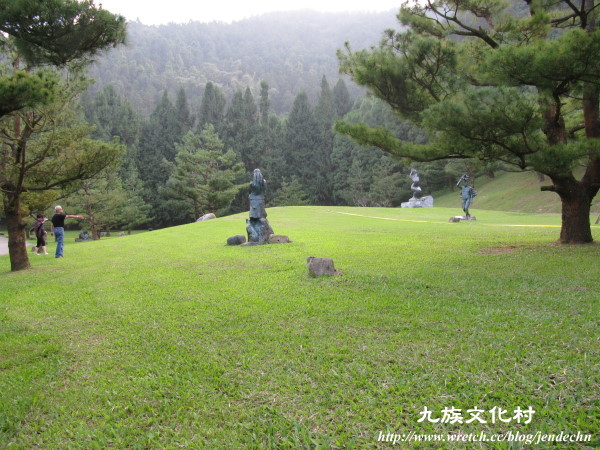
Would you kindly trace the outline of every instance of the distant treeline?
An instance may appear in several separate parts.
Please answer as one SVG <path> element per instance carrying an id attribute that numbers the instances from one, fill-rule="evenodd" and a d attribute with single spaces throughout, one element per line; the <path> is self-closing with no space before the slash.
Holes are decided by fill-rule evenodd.
<path id="1" fill-rule="evenodd" d="M 112 84 L 119 95 L 127 99 L 142 117 L 147 117 L 165 90 L 174 97 L 183 86 L 191 104 L 199 104 L 206 84 L 209 80 L 219 87 L 229 101 L 237 90 L 249 87 L 254 95 L 258 95 L 261 81 L 266 80 L 270 88 L 271 106 L 277 114 L 289 113 L 297 93 L 305 91 L 312 102 L 317 100 L 322 75 L 332 80 L 338 77 L 338 62 L 335 53 L 348 41 L 357 48 L 366 48 L 377 43 L 384 29 L 397 26 L 394 10 L 384 13 L 346 13 L 342 14 L 309 12 L 273 13 L 229 24 L 221 23 L 197 23 L 147 26 L 137 22 L 128 23 L 128 45 L 118 47 L 99 59 L 89 74 L 97 81 L 90 92 L 92 96 L 107 84 Z M 356 96 L 360 91 L 354 84 L 348 83 L 351 95 Z"/>

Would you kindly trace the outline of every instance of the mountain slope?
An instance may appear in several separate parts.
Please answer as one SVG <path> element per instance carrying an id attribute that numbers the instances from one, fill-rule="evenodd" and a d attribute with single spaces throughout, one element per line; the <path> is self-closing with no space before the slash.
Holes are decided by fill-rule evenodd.
<path id="1" fill-rule="evenodd" d="M 128 44 L 112 50 L 97 61 L 90 74 L 97 81 L 90 94 L 110 83 L 114 85 L 120 95 L 127 97 L 135 108 L 144 115 L 148 115 L 165 89 L 173 96 L 181 87 L 185 88 L 190 104 L 199 104 L 206 82 L 210 81 L 220 86 L 229 98 L 236 90 L 249 86 L 257 96 L 261 80 L 267 81 L 271 89 L 271 106 L 279 115 L 288 112 L 296 95 L 304 90 L 313 101 L 320 91 L 321 78 L 326 75 L 332 87 L 339 77 L 336 51 L 342 48 L 348 40 L 356 50 L 377 44 L 385 29 L 398 26 L 394 9 L 385 13 L 320 13 L 308 11 L 267 14 L 231 24 L 212 22 L 147 26 L 135 21 L 128 24 Z M 359 88 L 348 82 L 350 89 L 357 93 Z"/>

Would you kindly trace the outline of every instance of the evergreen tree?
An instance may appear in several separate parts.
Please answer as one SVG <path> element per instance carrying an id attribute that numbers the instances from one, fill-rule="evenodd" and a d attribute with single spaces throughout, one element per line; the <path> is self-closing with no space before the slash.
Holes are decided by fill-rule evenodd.
<path id="1" fill-rule="evenodd" d="M 224 146 L 215 131 L 213 126 L 209 123 L 199 135 L 189 131 L 183 138 L 183 143 L 177 145 L 178 153 L 172 166 L 171 175 L 161 193 L 163 197 L 176 200 L 181 206 L 185 205 L 185 214 L 188 219 L 194 220 L 208 212 L 219 213 L 229 206 L 235 196 L 247 184 L 239 184 L 244 174 L 243 166 L 235 152 L 231 150 L 225 151 Z"/>
<path id="2" fill-rule="evenodd" d="M 338 117 L 342 117 L 346 115 L 352 108 L 352 101 L 346 84 L 343 79 L 340 78 L 334 87 L 333 92 L 334 102 Z"/>
<path id="3" fill-rule="evenodd" d="M 269 87 L 268 83 L 264 79 L 261 83 L 260 100 L 259 109 L 260 125 L 263 129 L 268 128 L 269 124 L 270 110 Z"/>
<path id="4" fill-rule="evenodd" d="M 238 153 L 241 157 L 247 172 L 251 172 L 260 165 L 262 156 L 262 148 L 260 148 L 260 130 L 258 120 L 258 113 L 256 105 L 250 89 L 248 87 L 243 94 L 240 90 L 236 91 L 226 115 L 226 130 L 223 135 L 223 139 L 227 147 L 232 149 Z"/>
<path id="5" fill-rule="evenodd" d="M 109 233 L 120 221 L 119 212 L 127 201 L 128 194 L 123 188 L 121 181 L 114 169 L 109 167 L 94 177 L 84 181 L 80 189 L 69 197 L 68 204 L 80 211 L 84 211 L 85 217 L 85 223 L 89 226 L 94 240 L 100 239 L 102 231 Z"/>
<path id="6" fill-rule="evenodd" d="M 273 196 L 281 186 L 285 176 L 290 172 L 289 168 L 286 163 L 284 152 L 286 139 L 286 127 L 283 122 L 276 115 L 270 115 L 268 128 L 265 133 L 265 143 L 261 144 L 265 151 L 264 158 L 262 164 L 265 174 L 269 180 L 269 190 Z"/>
<path id="7" fill-rule="evenodd" d="M 221 130 L 225 112 L 226 100 L 224 95 L 218 87 L 209 81 L 205 87 L 200 109 L 198 128 L 200 130 L 204 129 L 207 124 L 212 124 L 217 132 Z"/>
<path id="8" fill-rule="evenodd" d="M 260 128 L 256 146 L 262 150 L 261 159 L 257 166 L 263 170 L 269 180 L 269 190 L 273 196 L 281 186 L 287 169 L 285 163 L 283 152 L 285 138 L 284 134 L 285 130 L 281 120 L 270 111 L 269 84 L 264 80 L 261 84 L 261 93 L 259 105 Z"/>
<path id="9" fill-rule="evenodd" d="M 332 168 L 331 156 L 333 148 L 334 136 L 333 125 L 337 117 L 337 113 L 332 92 L 325 76 L 323 76 L 321 84 L 321 90 L 315 110 L 315 118 L 318 129 L 318 139 L 312 157 L 313 160 L 311 165 L 314 167 L 313 186 L 313 198 L 319 204 L 331 204 L 333 197 L 333 189 L 331 176 Z"/>
<path id="10" fill-rule="evenodd" d="M 15 47 L 16 56 L 13 60 L 14 72 L 3 74 L 0 78 L 0 117 L 27 107 L 50 103 L 55 95 L 60 94 L 57 75 L 51 71 L 41 68 L 48 66 L 64 67 L 71 63 L 84 63 L 103 50 L 125 42 L 125 19 L 95 6 L 92 2 L 78 2 L 62 0 L 49 0 L 44 2 L 28 1 L 3 1 L 0 10 L 0 38 L 3 54 L 8 50 L 7 43 Z M 19 60 L 26 62 L 28 70 L 19 70 Z"/>
<path id="11" fill-rule="evenodd" d="M 308 195 L 304 191 L 301 184 L 297 178 L 293 177 L 289 182 L 284 179 L 281 184 L 281 186 L 273 197 L 273 199 L 270 203 L 271 206 L 304 206 L 309 204 Z"/>
<path id="12" fill-rule="evenodd" d="M 337 135 L 335 140 L 332 155 L 332 176 L 335 202 L 345 204 L 359 206 L 396 205 L 410 197 L 411 193 L 408 181 L 408 170 L 401 161 L 374 147 L 365 147 L 357 144 L 345 136 Z M 425 138 L 424 134 L 409 122 L 397 120 L 388 105 L 381 101 L 372 97 L 363 97 L 356 102 L 356 108 L 346 115 L 344 120 L 351 123 L 361 122 L 373 126 L 377 125 L 384 126 L 403 139 L 415 142 L 423 142 Z M 380 180 L 386 180 L 388 187 L 384 186 Z M 387 194 L 391 195 L 387 199 L 383 196 Z"/>
<path id="13" fill-rule="evenodd" d="M 57 120 L 62 112 L 57 105 L 72 105 L 61 81 L 61 74 L 48 68 L 54 66 L 80 69 L 91 57 L 106 49 L 125 42 L 125 19 L 95 6 L 93 2 L 77 2 L 62 0 L 3 2 L 0 11 L 0 45 L 2 53 L 12 64 L 12 70 L 4 70 L 0 78 L 0 126 L 3 130 L 4 149 L 0 156 L 0 184 L 9 237 L 9 252 L 12 271 L 30 268 L 24 240 L 21 199 L 24 192 L 44 191 L 93 175 L 94 171 L 103 169 L 105 162 L 115 156 L 116 148 L 89 141 L 87 132 L 78 135 L 82 139 L 76 149 L 80 152 L 89 153 L 75 161 L 66 161 L 64 169 L 43 173 L 40 169 L 50 169 L 64 155 L 75 156 L 74 142 L 66 137 L 77 135 L 76 131 L 69 133 L 63 128 L 63 139 L 56 139 L 66 146 L 61 149 L 52 144 L 29 145 L 42 131 L 48 135 L 60 135 L 59 126 L 65 127 L 65 121 Z M 82 161 L 87 165 L 95 160 L 96 166 L 89 168 L 79 165 Z M 20 70 L 20 60 L 26 64 L 28 70 Z"/>
<path id="14" fill-rule="evenodd" d="M 150 214 L 152 206 L 145 202 L 142 195 L 144 190 L 143 183 L 139 177 L 137 167 L 133 164 L 126 161 L 123 165 L 121 172 L 121 177 L 123 188 L 127 194 L 124 203 L 120 204 L 117 212 L 118 226 L 126 230 L 131 234 L 131 230 L 148 223 L 152 218 Z"/>
<path id="15" fill-rule="evenodd" d="M 548 176 L 553 184 L 542 189 L 556 192 L 561 199 L 563 212 L 560 241 L 564 243 L 591 243 L 590 204 L 600 189 L 600 61 L 600 34 L 597 28 L 599 10 L 596 2 L 561 0 L 554 2 L 527 2 L 522 10 L 500 0 L 484 3 L 441 0 L 402 7 L 399 17 L 408 30 L 401 32 L 388 30 L 378 48 L 355 52 L 347 46 L 346 52 L 339 52 L 341 70 L 389 104 L 396 113 L 425 127 L 432 138 L 426 145 L 415 145 L 398 140 L 389 130 L 369 128 L 363 124 L 338 123 L 337 129 L 364 144 L 376 146 L 396 155 L 420 161 L 433 161 L 446 158 L 475 158 L 485 161 L 500 161 L 522 170 L 533 170 Z M 579 165 L 585 166 L 583 178 L 577 179 L 575 173 Z"/>
<path id="16" fill-rule="evenodd" d="M 189 107 L 185 91 L 182 87 L 178 92 L 176 101 L 175 105 L 175 109 L 177 113 L 177 118 L 180 129 L 179 132 L 182 137 L 185 134 L 193 128 L 194 120 Z"/>
<path id="17" fill-rule="evenodd" d="M 288 170 L 286 176 L 297 177 L 302 186 L 303 190 L 308 194 L 310 203 L 318 203 L 317 192 L 318 187 L 314 185 L 313 181 L 315 173 L 317 169 L 314 165 L 314 161 L 315 146 L 319 139 L 320 135 L 311 105 L 305 92 L 301 92 L 295 98 L 292 109 L 286 123 L 284 150 L 284 156 Z"/>
<path id="18" fill-rule="evenodd" d="M 138 147 L 138 152 L 136 160 L 140 178 L 144 184 L 144 200 L 152 206 L 155 222 L 154 227 L 166 226 L 173 223 L 172 217 L 177 215 L 177 211 L 162 202 L 158 193 L 159 187 L 164 186 L 169 176 L 169 163 L 174 162 L 177 151 L 175 145 L 181 141 L 183 129 L 179 120 L 178 112 L 170 101 L 166 91 L 147 122 L 143 125 Z"/>

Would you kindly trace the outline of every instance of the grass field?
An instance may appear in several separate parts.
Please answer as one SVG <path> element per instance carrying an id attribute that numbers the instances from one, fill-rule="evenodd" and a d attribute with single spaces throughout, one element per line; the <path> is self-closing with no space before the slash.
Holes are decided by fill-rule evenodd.
<path id="1" fill-rule="evenodd" d="M 457 208 L 403 209 L 293 207 L 268 209 L 269 220 L 276 233 L 289 235 L 293 243 L 250 247 L 226 247 L 226 237 L 245 233 L 245 214 L 162 230 L 80 244 L 68 237 L 63 258 L 31 257 L 33 269 L 11 274 L 8 256 L 0 257 L 0 447 L 33 448 L 240 448 L 388 448 L 392 443 L 377 441 L 388 433 L 424 435 L 469 433 L 592 434 L 592 442 L 560 444 L 560 448 L 600 445 L 600 245 L 557 246 L 560 216 L 476 211 L 477 222 L 447 223 Z M 305 264 L 308 256 L 332 257 L 341 275 L 312 279 Z M 439 420 L 445 407 L 459 409 L 464 423 L 420 421 L 425 407 Z M 413 444 L 419 447 L 465 448 L 466 443 Z M 472 443 L 475 448 L 508 448 L 508 443 Z M 533 408 L 528 420 L 513 418 L 514 410 Z M 494 418 L 499 409 L 505 410 L 504 421 Z M 600 227 L 593 226 L 594 239 L 600 240 Z M 476 408 L 485 424 L 473 419 Z"/>
<path id="2" fill-rule="evenodd" d="M 474 201 L 472 210 L 489 210 L 512 211 L 536 213 L 561 213 L 561 202 L 559 196 L 555 193 L 546 191 L 542 192 L 539 187 L 552 184 L 548 178 L 540 182 L 536 173 L 532 172 L 499 172 L 493 180 L 486 176 L 478 177 L 475 181 L 475 188 L 478 194 Z M 447 191 L 433 194 L 436 207 L 447 207 L 460 208 L 459 190 L 452 192 Z M 596 196 L 592 202 L 591 211 L 594 216 L 592 224 L 600 213 L 600 196 Z M 580 178 L 584 173 L 577 173 Z"/>

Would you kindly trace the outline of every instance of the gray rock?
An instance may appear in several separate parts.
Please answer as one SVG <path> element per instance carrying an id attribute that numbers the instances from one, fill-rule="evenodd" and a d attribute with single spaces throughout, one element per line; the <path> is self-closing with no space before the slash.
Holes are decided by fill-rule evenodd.
<path id="1" fill-rule="evenodd" d="M 404 208 L 414 208 L 429 207 L 433 207 L 434 200 L 432 196 L 426 196 L 419 199 L 412 199 L 407 202 L 405 202 L 401 203 L 401 207 Z"/>
<path id="2" fill-rule="evenodd" d="M 283 243 L 289 243 L 291 242 L 288 236 L 284 235 L 279 235 L 271 234 L 268 238 L 268 243 L 270 244 Z"/>
<path id="3" fill-rule="evenodd" d="M 336 272 L 332 258 L 312 257 L 308 257 L 307 261 L 308 265 L 309 273 L 313 276 L 317 277 L 326 276 L 332 276 L 336 274 Z"/>
<path id="4" fill-rule="evenodd" d="M 236 236 L 229 237 L 227 240 L 227 245 L 240 245 L 245 243 L 246 241 L 246 237 L 243 235 L 234 235 Z"/>
<path id="5" fill-rule="evenodd" d="M 74 240 L 77 242 L 92 240 L 92 238 L 91 234 L 87 231 L 84 231 L 79 234 L 79 236 Z"/>
<path id="6" fill-rule="evenodd" d="M 263 218 L 259 219 L 251 218 L 246 220 L 247 226 L 246 228 L 248 236 L 248 242 L 255 242 L 261 244 L 267 243 L 270 235 L 274 234 L 272 229 L 267 219 Z"/>
<path id="7" fill-rule="evenodd" d="M 206 214 L 197 219 L 196 222 L 202 222 L 207 220 L 214 219 L 216 218 L 215 214 L 211 213 L 207 213 L 209 214 Z"/>
<path id="8" fill-rule="evenodd" d="M 462 221 L 475 221 L 477 220 L 475 216 L 452 216 L 449 221 L 453 223 L 459 222 Z"/>

